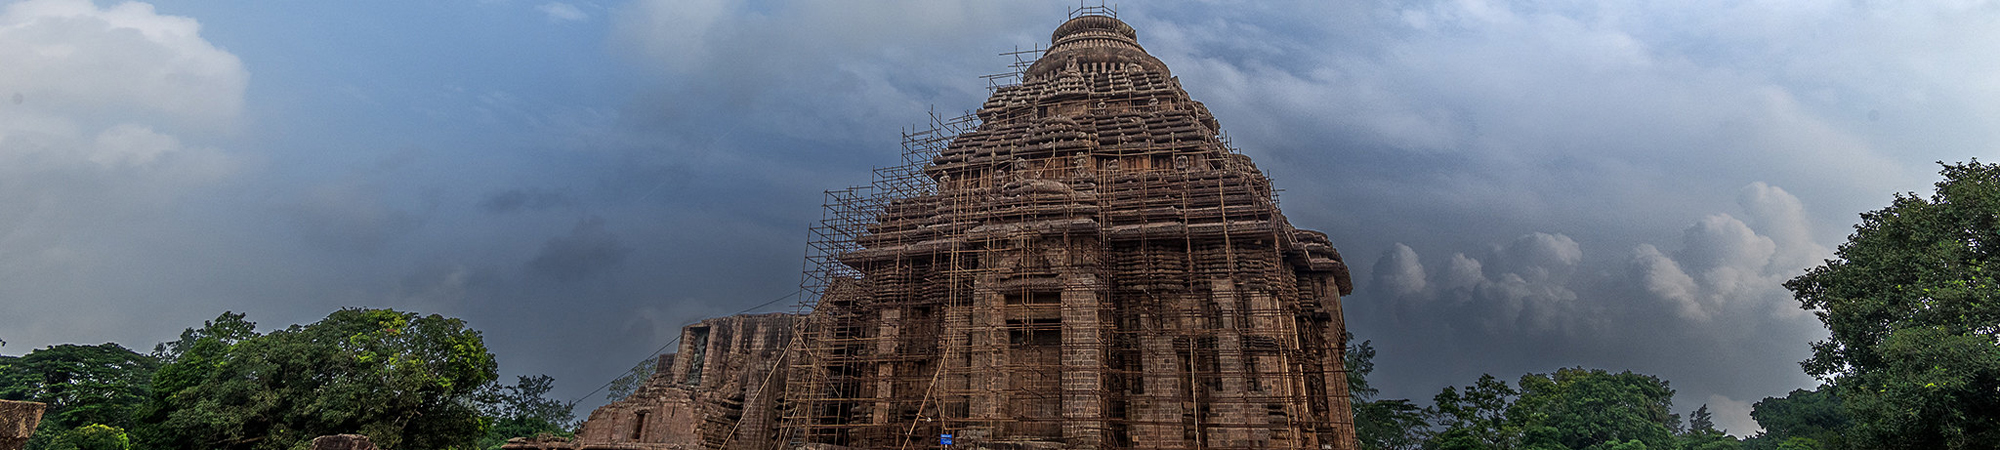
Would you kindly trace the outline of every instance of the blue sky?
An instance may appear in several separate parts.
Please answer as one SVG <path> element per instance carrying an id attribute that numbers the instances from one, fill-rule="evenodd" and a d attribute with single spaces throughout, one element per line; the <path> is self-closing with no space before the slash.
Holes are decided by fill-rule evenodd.
<path id="1" fill-rule="evenodd" d="M 464 317 L 482 331 L 508 374 L 553 374 L 561 396 L 582 396 L 671 338 L 683 323 L 760 304 L 796 289 L 807 223 L 819 217 L 820 191 L 868 182 L 870 168 L 896 163 L 898 132 L 937 111 L 966 112 L 985 99 L 983 75 L 1006 70 L 1002 52 L 1046 42 L 1069 2 L 608 0 L 600 1 L 256 2 L 29 0 L 0 5 L 0 334 L 10 355 L 57 343 L 117 342 L 142 350 L 230 309 L 270 328 L 313 321 L 342 306 L 392 307 Z M 1297 226 L 1329 232 L 1360 280 L 1347 312 L 1351 330 L 1379 348 L 1377 382 L 1387 396 L 1426 399 L 1445 385 L 1580 365 L 1661 375 L 1674 383 L 1682 412 L 1707 403 L 1725 429 L 1748 434 L 1748 403 L 1814 384 L 1796 365 L 1825 331 L 1778 286 L 1839 245 L 1860 212 L 1885 206 L 1894 192 L 1925 191 L 1939 162 L 1991 155 L 2000 111 L 2000 8 L 1985 2 L 1458 2 L 1166 2 L 1123 6 L 1121 15 L 1283 190 L 1283 208 Z"/>

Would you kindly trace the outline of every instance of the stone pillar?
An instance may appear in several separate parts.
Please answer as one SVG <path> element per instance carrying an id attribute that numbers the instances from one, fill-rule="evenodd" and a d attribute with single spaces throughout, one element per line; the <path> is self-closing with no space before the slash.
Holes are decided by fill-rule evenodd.
<path id="1" fill-rule="evenodd" d="M 1063 437 L 1072 449 L 1095 449 L 1105 444 L 1108 424 L 1104 415 L 1106 358 L 1103 337 L 1105 327 L 1100 298 L 1101 284 L 1095 275 L 1084 273 L 1072 273 L 1065 276 L 1061 298 L 1062 329 L 1061 374 L 1062 391 Z"/>
<path id="2" fill-rule="evenodd" d="M 872 423 L 879 425 L 895 422 L 900 416 L 894 409 L 894 404 L 890 400 L 897 397 L 894 389 L 895 375 L 895 364 L 886 362 L 876 364 L 876 383 L 873 396 L 878 400 L 873 404 L 874 412 L 871 416 Z M 875 340 L 875 355 L 898 355 L 902 323 L 901 318 L 902 310 L 890 308 L 880 311 Z"/>
<path id="3" fill-rule="evenodd" d="M 1344 319 L 1339 293 L 1332 276 L 1328 274 L 1322 281 L 1322 294 L 1319 300 L 1322 308 L 1330 313 L 1331 317 L 1322 332 L 1330 348 L 1321 364 L 1325 374 L 1324 379 L 1328 400 L 1330 425 L 1332 429 L 1332 442 L 1322 443 L 1334 450 L 1354 450 L 1357 443 L 1353 422 L 1350 396 L 1344 363 L 1345 339 Z"/>
<path id="4" fill-rule="evenodd" d="M 960 300 L 957 305 L 949 301 L 943 311 L 942 336 L 939 351 L 945 371 L 942 377 L 942 394 L 947 407 L 941 408 L 947 421 L 946 427 L 968 427 L 966 420 L 979 416 L 971 412 L 971 404 L 978 393 L 973 388 L 972 377 L 979 373 L 972 368 L 969 350 L 972 310 L 966 301 Z M 955 411 L 950 404 L 965 405 L 962 413 Z M 971 292 L 961 292 L 957 295 L 971 295 Z M 975 436 L 962 436 L 972 440 Z"/>
<path id="5" fill-rule="evenodd" d="M 972 311 L 970 316 L 967 348 L 970 358 L 970 371 L 968 375 L 971 395 L 969 413 L 971 420 L 997 433 L 1001 432 L 999 425 L 1005 418 L 1004 403 L 1007 399 L 1005 387 L 1008 375 L 1005 371 L 1008 341 L 1002 326 L 1004 322 L 1004 299 L 1002 293 L 992 292 L 995 279 L 993 274 L 982 274 L 974 288 Z"/>
<path id="6" fill-rule="evenodd" d="M 1132 439 L 1135 447 L 1153 449 L 1174 449 L 1187 448 L 1184 429 L 1181 423 L 1185 410 L 1183 404 L 1188 388 L 1183 383 L 1187 376 L 1187 368 L 1181 352 L 1175 347 L 1174 336 L 1163 331 L 1140 338 L 1144 394 L 1132 404 L 1141 424 L 1134 427 Z"/>
<path id="7" fill-rule="evenodd" d="M 1215 333 L 1215 357 L 1220 387 L 1216 397 L 1224 401 L 1209 405 L 1210 412 L 1204 425 L 1212 425 L 1207 433 L 1209 445 L 1219 447 L 1247 447 L 1251 445 L 1246 427 L 1249 423 L 1246 399 L 1248 393 L 1242 345 L 1242 324 L 1238 319 L 1239 312 L 1238 294 L 1234 281 L 1226 278 L 1212 279 L 1211 290 L 1222 323 Z"/>

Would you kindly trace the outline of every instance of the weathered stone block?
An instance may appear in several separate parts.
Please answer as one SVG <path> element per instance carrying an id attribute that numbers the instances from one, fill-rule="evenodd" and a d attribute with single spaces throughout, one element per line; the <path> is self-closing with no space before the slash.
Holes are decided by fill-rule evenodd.
<path id="1" fill-rule="evenodd" d="M 351 434 L 341 434 L 316 437 L 311 442 L 310 450 L 379 450 L 366 435 Z"/>
<path id="2" fill-rule="evenodd" d="M 0 450 L 20 450 L 32 436 L 42 417 L 45 407 L 42 403 L 18 401 L 0 400 Z"/>

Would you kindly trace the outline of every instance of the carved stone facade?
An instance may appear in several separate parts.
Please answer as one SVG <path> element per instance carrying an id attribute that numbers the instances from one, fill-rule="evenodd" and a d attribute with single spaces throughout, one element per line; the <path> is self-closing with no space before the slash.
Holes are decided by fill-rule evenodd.
<path id="1" fill-rule="evenodd" d="M 594 411 L 575 441 L 518 440 L 509 449 L 937 449 L 1356 449 L 1343 356 L 1345 337 L 1340 298 L 1353 290 L 1347 268 L 1325 234 L 1293 227 L 1281 212 L 1270 180 L 1220 135 L 1220 125 L 1203 104 L 1192 99 L 1163 63 L 1145 52 L 1129 24 L 1087 8 L 1054 31 L 1051 46 L 1011 84 L 998 86 L 965 127 L 931 135 L 871 187 L 830 192 L 828 218 L 815 232 L 810 315 L 729 316 L 686 328 L 680 349 L 637 394 Z"/>
<path id="2" fill-rule="evenodd" d="M 661 355 L 654 374 L 625 399 L 601 407 L 592 412 L 574 439 L 516 439 L 503 447 L 508 449 L 587 450 L 593 449 L 658 450 L 701 449 L 770 449 L 777 431 L 777 400 L 785 389 L 785 349 L 797 346 L 793 341 L 797 315 L 779 313 L 731 316 L 706 320 L 683 328 L 677 352 Z"/>
<path id="3" fill-rule="evenodd" d="M 1340 297 L 1352 291 L 1347 269 L 1325 234 L 1293 228 L 1280 211 L 1270 182 L 1249 158 L 1231 149 L 1210 112 L 1186 93 L 1165 64 L 1143 51 L 1132 27 L 1109 15 L 1084 14 L 1057 27 L 1048 50 L 1021 74 L 1020 84 L 1000 86 L 977 112 L 977 126 L 954 137 L 912 176 L 917 186 L 852 202 L 867 216 L 823 277 L 829 280 L 809 319 L 788 395 L 790 442 L 862 448 L 941 448 L 946 441 L 965 448 L 1350 449 L 1354 441 L 1343 360 L 1344 336 Z M 888 175 L 877 187 L 903 182 Z"/>

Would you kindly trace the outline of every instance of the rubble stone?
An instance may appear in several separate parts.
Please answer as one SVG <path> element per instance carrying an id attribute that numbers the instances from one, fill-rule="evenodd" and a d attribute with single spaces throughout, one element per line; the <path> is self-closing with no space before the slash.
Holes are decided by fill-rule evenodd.
<path id="1" fill-rule="evenodd" d="M 31 438 L 41 419 L 46 405 L 42 403 L 20 401 L 0 400 L 0 450 L 18 450 L 24 447 L 27 441 Z"/>
<path id="2" fill-rule="evenodd" d="M 310 450 L 379 450 L 368 436 L 356 434 L 341 434 L 339 435 L 330 435 L 317 437 L 312 440 L 310 446 Z"/>

